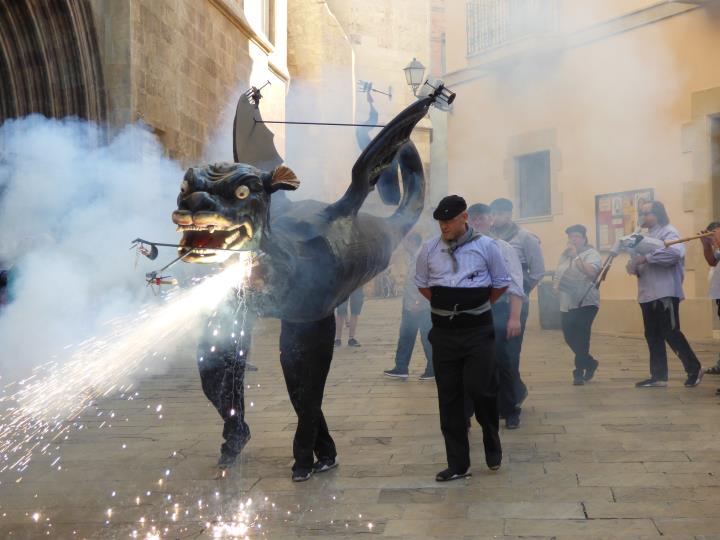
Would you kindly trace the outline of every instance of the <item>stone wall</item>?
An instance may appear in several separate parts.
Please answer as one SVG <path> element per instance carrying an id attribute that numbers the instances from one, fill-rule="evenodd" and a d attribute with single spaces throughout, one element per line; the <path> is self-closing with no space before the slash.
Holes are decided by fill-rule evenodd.
<path id="1" fill-rule="evenodd" d="M 276 22 L 279 26 L 277 46 L 255 31 L 244 18 L 240 0 L 114 0 L 110 2 L 94 0 L 95 11 L 103 25 L 101 35 L 102 51 L 107 74 L 112 125 L 119 126 L 142 119 L 157 134 L 171 157 L 185 164 L 195 163 L 205 155 L 209 141 L 216 135 L 216 126 L 227 123 L 227 135 L 221 138 L 223 146 L 221 154 L 232 160 L 231 134 L 226 116 L 232 115 L 234 104 L 242 91 L 252 84 L 261 85 L 268 79 L 274 84 L 263 93 L 266 98 L 263 104 L 273 116 L 282 117 L 284 112 L 284 97 L 287 80 L 285 61 L 285 17 L 284 2 L 277 2 Z M 282 130 L 279 143 L 282 147 Z"/>

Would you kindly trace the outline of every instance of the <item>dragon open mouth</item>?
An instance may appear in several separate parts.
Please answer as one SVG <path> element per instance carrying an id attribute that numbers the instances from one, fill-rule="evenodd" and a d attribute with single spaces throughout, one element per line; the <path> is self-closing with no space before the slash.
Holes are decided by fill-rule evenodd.
<path id="1" fill-rule="evenodd" d="M 228 258 L 232 252 L 219 250 L 242 250 L 244 245 L 254 237 L 254 230 L 250 217 L 243 219 L 241 223 L 233 223 L 219 214 L 207 212 L 198 212 L 194 214 L 180 210 L 173 213 L 173 220 L 177 225 L 177 231 L 183 233 L 179 245 L 178 254 L 187 254 L 192 248 L 192 252 L 183 259 L 188 262 L 220 262 Z"/>

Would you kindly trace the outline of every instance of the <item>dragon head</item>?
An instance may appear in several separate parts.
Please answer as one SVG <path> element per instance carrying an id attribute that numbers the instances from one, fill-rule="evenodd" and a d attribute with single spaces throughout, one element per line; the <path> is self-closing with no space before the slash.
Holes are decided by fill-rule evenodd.
<path id="1" fill-rule="evenodd" d="M 233 252 L 217 250 L 257 250 L 267 229 L 271 194 L 279 189 L 294 190 L 299 186 L 299 181 L 290 169 L 281 165 L 269 173 L 246 164 L 232 163 L 218 163 L 199 168 L 188 169 L 181 184 L 177 210 L 173 211 L 172 218 L 182 236 L 180 243 L 179 254 L 187 254 L 184 261 L 198 263 L 217 263 L 228 259 Z"/>

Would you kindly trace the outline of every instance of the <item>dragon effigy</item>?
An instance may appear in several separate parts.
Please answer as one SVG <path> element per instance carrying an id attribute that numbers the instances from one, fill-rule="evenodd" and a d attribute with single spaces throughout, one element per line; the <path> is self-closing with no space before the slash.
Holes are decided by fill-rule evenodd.
<path id="1" fill-rule="evenodd" d="M 307 479 L 311 472 L 328 469 L 336 464 L 335 446 L 322 411 L 324 389 L 332 358 L 335 329 L 334 308 L 353 292 L 387 267 L 394 250 L 419 218 L 424 205 L 425 181 L 420 157 L 410 138 L 411 132 L 435 101 L 447 101 L 447 90 L 440 84 L 432 93 L 416 101 L 391 120 L 367 146 L 353 166 L 350 187 L 336 203 L 328 204 L 310 200 L 291 202 L 280 190 L 296 190 L 301 182 L 272 149 L 259 154 L 249 146 L 273 139 L 258 117 L 259 92 L 254 89 L 241 98 L 235 118 L 234 163 L 221 163 L 187 169 L 172 219 L 182 233 L 179 250 L 183 261 L 197 263 L 218 263 L 232 256 L 232 250 L 250 250 L 260 254 L 252 277 L 257 285 L 241 298 L 234 294 L 214 313 L 205 330 L 198 348 L 198 362 L 204 391 L 225 422 L 219 467 L 231 466 L 251 435 L 244 418 L 243 383 L 249 335 L 240 346 L 236 334 L 227 332 L 219 337 L 214 329 L 237 324 L 237 302 L 243 302 L 253 314 L 281 319 L 280 360 L 288 392 L 298 420 L 293 447 L 293 480 Z M 399 205 L 391 216 L 383 218 L 359 212 L 367 196 L 376 187 L 383 201 Z"/>

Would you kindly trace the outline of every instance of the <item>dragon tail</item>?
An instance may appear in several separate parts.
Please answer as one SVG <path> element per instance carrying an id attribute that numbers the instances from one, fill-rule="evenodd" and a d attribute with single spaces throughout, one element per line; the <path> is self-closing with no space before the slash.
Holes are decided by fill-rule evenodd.
<path id="1" fill-rule="evenodd" d="M 418 220 L 423 210 L 425 195 L 425 180 L 421 158 L 413 142 L 409 140 L 398 150 L 396 157 L 402 180 L 402 192 L 397 209 L 388 219 L 393 229 L 399 236 L 398 241 L 408 233 Z M 397 173 L 385 178 L 381 178 L 380 182 L 389 181 L 394 177 L 395 184 L 399 189 L 399 181 Z"/>

